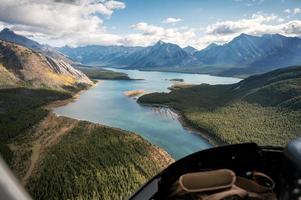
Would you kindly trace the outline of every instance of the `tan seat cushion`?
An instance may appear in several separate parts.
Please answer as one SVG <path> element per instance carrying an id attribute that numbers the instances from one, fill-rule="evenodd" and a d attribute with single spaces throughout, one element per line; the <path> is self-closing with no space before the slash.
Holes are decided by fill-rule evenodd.
<path id="1" fill-rule="evenodd" d="M 196 192 L 211 191 L 221 189 L 231 188 L 234 184 L 236 180 L 236 178 L 235 174 L 232 170 L 224 169 L 220 169 L 222 170 L 217 170 L 202 172 L 190 173 L 182 175 L 179 180 L 180 187 L 185 191 L 188 192 Z"/>

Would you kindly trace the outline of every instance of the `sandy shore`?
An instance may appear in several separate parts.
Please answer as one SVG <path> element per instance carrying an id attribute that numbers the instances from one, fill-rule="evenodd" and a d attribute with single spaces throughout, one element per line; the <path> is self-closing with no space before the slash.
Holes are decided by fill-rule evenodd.
<path id="1" fill-rule="evenodd" d="M 136 96 L 139 95 L 143 94 L 146 92 L 143 90 L 131 90 L 133 91 L 128 91 L 124 92 L 124 95 L 130 97 Z"/>

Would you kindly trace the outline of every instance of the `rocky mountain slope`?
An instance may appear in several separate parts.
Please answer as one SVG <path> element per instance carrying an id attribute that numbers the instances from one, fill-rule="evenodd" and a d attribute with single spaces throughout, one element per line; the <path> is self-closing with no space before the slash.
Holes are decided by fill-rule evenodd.
<path id="1" fill-rule="evenodd" d="M 0 40 L 0 71 L 4 73 L 0 74 L 1 87 L 13 86 L 17 84 L 21 85 L 25 85 L 37 88 L 42 87 L 61 89 L 68 87 L 73 87 L 79 84 L 93 84 L 88 77 L 78 70 L 74 69 L 71 65 L 67 63 L 63 60 L 55 59 L 41 53 L 36 52 L 30 49 L 20 45 L 6 41 Z"/>
<path id="2" fill-rule="evenodd" d="M 191 46 L 188 46 L 182 49 L 188 53 L 188 54 L 192 55 L 196 52 L 198 51 L 198 50 Z"/>
<path id="3" fill-rule="evenodd" d="M 118 63 L 119 60 L 123 60 L 125 59 L 131 54 L 144 48 L 140 47 L 136 47 L 114 46 L 108 46 L 94 45 L 91 45 L 87 46 L 74 48 L 67 46 L 66 46 L 59 48 L 59 51 L 66 55 L 76 62 L 79 62 L 84 64 L 93 65 L 107 65 L 114 64 Z"/>
<path id="4" fill-rule="evenodd" d="M 129 68 L 136 68 L 140 69 L 147 68 L 170 67 L 181 67 L 186 66 L 195 65 L 199 64 L 198 60 L 194 58 L 191 54 L 188 53 L 179 46 L 175 44 L 170 43 L 166 43 L 162 41 L 158 41 L 156 44 L 143 50 L 135 52 L 133 58 L 139 58 L 137 59 L 132 59 L 132 61 L 129 65 Z"/>

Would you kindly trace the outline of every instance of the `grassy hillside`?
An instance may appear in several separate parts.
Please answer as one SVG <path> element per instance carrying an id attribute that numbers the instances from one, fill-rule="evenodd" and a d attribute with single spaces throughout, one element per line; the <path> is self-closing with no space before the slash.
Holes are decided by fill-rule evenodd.
<path id="1" fill-rule="evenodd" d="M 142 103 L 165 104 L 181 111 L 188 122 L 197 128 L 208 131 L 212 137 L 219 141 L 226 143 L 233 143 L 254 141 L 262 145 L 284 145 L 291 139 L 301 135 L 301 66 L 276 70 L 265 74 L 250 77 L 236 84 L 228 85 L 201 85 L 188 87 L 181 89 L 178 88 L 169 93 L 156 93 L 145 95 L 137 100 Z"/>

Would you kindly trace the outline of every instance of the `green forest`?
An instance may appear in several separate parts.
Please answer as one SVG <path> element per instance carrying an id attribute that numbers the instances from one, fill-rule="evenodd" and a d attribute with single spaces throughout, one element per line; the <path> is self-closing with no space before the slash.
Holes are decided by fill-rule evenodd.
<path id="1" fill-rule="evenodd" d="M 58 100 L 67 100 L 71 98 L 79 88 L 68 88 L 62 92 L 50 89 L 16 88 L 0 89 L 0 153 L 15 174 L 27 189 L 34 199 L 123 199 L 129 196 L 150 178 L 174 161 L 165 152 L 133 133 L 113 128 L 67 118 L 54 116 L 47 106 Z"/>
<path id="2" fill-rule="evenodd" d="M 166 155 L 146 141 L 134 134 L 111 128 L 97 125 L 87 122 L 80 122 L 77 126 L 70 131 L 70 133 L 63 137 L 60 143 L 52 147 L 44 160 L 38 175 L 33 177 L 28 185 L 29 190 L 35 199 L 91 199 L 122 200 L 129 196 L 150 178 L 163 169 L 172 160 L 166 159 Z"/>
<path id="3" fill-rule="evenodd" d="M 53 101 L 58 100 L 66 99 L 71 97 L 71 93 L 59 91 L 44 89 L 16 88 L 9 88 L 7 89 L 1 89 L 0 92 L 0 100 L 1 98 L 0 107 L 0 153 L 8 163 L 11 163 L 13 156 L 13 152 L 8 148 L 7 144 L 13 143 L 17 141 L 22 141 L 24 136 L 40 121 L 45 117 L 46 117 L 49 111 L 43 108 L 44 105 Z"/>
<path id="4" fill-rule="evenodd" d="M 126 73 L 118 72 L 97 67 L 78 67 L 82 72 L 86 74 L 89 78 L 94 79 L 100 79 L 117 80 L 130 80 L 130 79 Z"/>
<path id="5" fill-rule="evenodd" d="M 204 132 L 213 138 L 212 142 L 225 143 L 255 142 L 260 145 L 277 145 L 281 146 L 286 145 L 289 140 L 301 135 L 301 66 L 276 70 L 262 75 L 252 76 L 238 83 L 230 85 L 209 85 L 205 84 L 194 86 L 174 87 L 170 93 L 154 93 L 145 95 L 139 98 L 138 102 L 146 104 L 161 104 L 169 106 L 180 111 L 188 123 Z"/>

